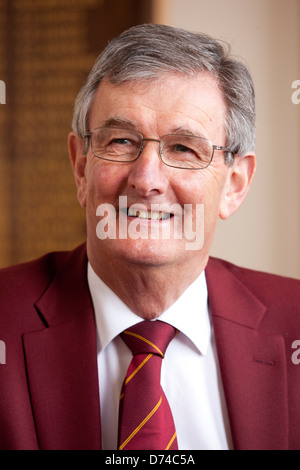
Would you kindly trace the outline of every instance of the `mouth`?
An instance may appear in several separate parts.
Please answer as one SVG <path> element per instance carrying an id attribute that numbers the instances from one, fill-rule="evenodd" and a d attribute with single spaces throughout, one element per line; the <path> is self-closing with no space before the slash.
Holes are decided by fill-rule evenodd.
<path id="1" fill-rule="evenodd" d="M 161 211 L 157 211 L 147 210 L 136 209 L 130 206 L 127 210 L 127 214 L 129 217 L 133 217 L 138 218 L 149 220 L 164 220 L 172 218 L 175 214 L 166 212 Z"/>

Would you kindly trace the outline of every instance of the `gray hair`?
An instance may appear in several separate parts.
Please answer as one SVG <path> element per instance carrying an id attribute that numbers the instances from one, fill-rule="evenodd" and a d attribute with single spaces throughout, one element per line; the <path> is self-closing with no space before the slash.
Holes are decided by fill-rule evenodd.
<path id="1" fill-rule="evenodd" d="M 82 138 L 89 130 L 89 113 L 95 93 L 100 83 L 104 78 L 114 85 L 140 80 L 159 80 L 167 73 L 180 73 L 186 76 L 192 76 L 205 71 L 211 73 L 217 80 L 225 101 L 227 109 L 225 124 L 225 128 L 227 140 L 226 145 L 233 154 L 243 155 L 255 148 L 255 102 L 253 82 L 249 72 L 243 64 L 229 56 L 229 47 L 204 34 L 190 32 L 165 25 L 146 24 L 132 27 L 111 41 L 97 59 L 90 73 L 82 87 L 75 102 L 72 125 L 73 131 Z"/>

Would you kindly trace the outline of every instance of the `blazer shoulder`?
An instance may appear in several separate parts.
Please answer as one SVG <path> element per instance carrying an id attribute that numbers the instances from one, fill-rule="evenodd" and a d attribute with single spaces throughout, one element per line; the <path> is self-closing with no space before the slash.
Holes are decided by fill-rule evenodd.
<path id="1" fill-rule="evenodd" d="M 77 250 L 73 252 L 54 252 L 46 254 L 38 259 L 15 265 L 0 269 L 0 328 L 7 329 L 11 324 L 11 329 L 15 328 L 17 323 L 22 324 L 26 330 L 26 324 L 31 324 L 30 319 L 34 319 L 33 324 L 35 324 L 37 315 L 34 306 L 35 303 L 48 288 L 57 272 L 64 266 L 67 261 Z"/>
<path id="2" fill-rule="evenodd" d="M 241 267 L 227 261 L 216 258 L 210 258 L 207 268 L 210 275 L 221 279 L 228 276 L 234 278 L 237 282 L 242 284 L 263 303 L 268 306 L 272 304 L 284 306 L 293 305 L 296 310 L 300 313 L 300 280 L 293 278 L 265 272 Z"/>
<path id="3" fill-rule="evenodd" d="M 213 257 L 209 258 L 208 266 L 214 269 L 225 269 L 227 270 L 237 277 L 242 276 L 246 278 L 255 278 L 255 279 L 259 278 L 263 280 L 268 280 L 272 282 L 278 282 L 291 283 L 299 286 L 300 281 L 299 279 L 266 272 L 243 267 L 235 264 L 226 260 L 221 259 Z"/>
<path id="4" fill-rule="evenodd" d="M 25 295 L 26 293 L 34 296 L 34 292 L 39 292 L 42 287 L 46 287 L 56 271 L 58 266 L 65 257 L 65 253 L 53 252 L 34 260 L 11 266 L 0 269 L 0 291 L 2 300 L 8 297 L 19 297 L 20 294 Z"/>

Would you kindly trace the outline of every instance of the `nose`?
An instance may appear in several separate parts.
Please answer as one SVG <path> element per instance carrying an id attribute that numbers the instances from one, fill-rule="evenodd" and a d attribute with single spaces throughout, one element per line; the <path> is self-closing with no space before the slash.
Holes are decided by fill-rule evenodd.
<path id="1" fill-rule="evenodd" d="M 169 183 L 167 175 L 168 169 L 164 164 L 160 158 L 159 151 L 159 141 L 154 139 L 143 139 L 144 144 L 141 153 L 136 161 L 132 162 L 130 165 L 130 173 L 128 179 L 128 185 L 138 193 L 142 197 L 147 197 L 153 195 L 163 194 L 167 189 Z"/>

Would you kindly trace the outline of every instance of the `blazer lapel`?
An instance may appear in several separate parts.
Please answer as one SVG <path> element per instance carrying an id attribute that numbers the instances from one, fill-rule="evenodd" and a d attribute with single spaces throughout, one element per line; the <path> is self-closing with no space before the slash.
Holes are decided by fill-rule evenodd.
<path id="1" fill-rule="evenodd" d="M 288 449 L 288 419 L 286 361 L 284 343 L 282 336 L 268 335 L 258 329 L 267 309 L 220 261 L 211 259 L 206 270 L 210 309 L 219 359 L 221 373 L 234 445 L 235 449 L 270 449 Z"/>
<path id="2" fill-rule="evenodd" d="M 40 449 L 101 449 L 99 392 L 98 384 L 96 331 L 93 310 L 88 290 L 86 273 L 87 265 L 85 251 L 82 247 L 68 256 L 64 265 L 57 273 L 49 287 L 36 304 L 36 308 L 46 324 L 46 328 L 40 331 L 25 333 L 23 339 L 29 386 Z"/>

